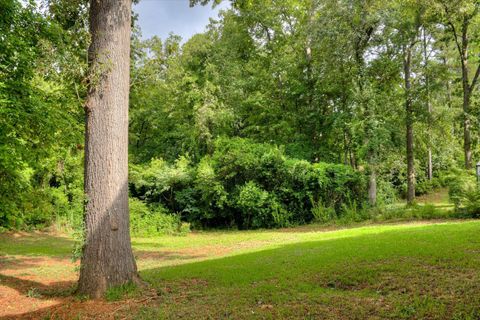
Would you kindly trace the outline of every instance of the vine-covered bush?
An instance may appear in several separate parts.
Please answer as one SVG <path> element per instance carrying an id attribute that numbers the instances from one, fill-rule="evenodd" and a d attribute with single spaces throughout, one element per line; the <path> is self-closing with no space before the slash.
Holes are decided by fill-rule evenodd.
<path id="1" fill-rule="evenodd" d="M 282 148 L 239 138 L 218 138 L 215 143 L 213 154 L 203 157 L 196 167 L 184 156 L 171 165 L 160 159 L 154 159 L 148 165 L 138 166 L 131 166 L 130 187 L 132 195 L 151 204 L 161 204 L 171 212 L 180 213 L 183 219 L 198 227 L 270 228 L 305 223 L 315 220 L 315 216 L 318 212 L 318 203 L 337 212 L 331 216 L 342 216 L 343 203 L 357 203 L 360 207 L 364 202 L 366 184 L 363 175 L 347 166 L 337 164 L 319 163 L 312 164 L 303 160 L 288 158 Z"/>

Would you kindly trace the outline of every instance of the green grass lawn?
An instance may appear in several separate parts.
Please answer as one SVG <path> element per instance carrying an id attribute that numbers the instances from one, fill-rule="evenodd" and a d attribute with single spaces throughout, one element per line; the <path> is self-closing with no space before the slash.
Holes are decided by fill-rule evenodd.
<path id="1" fill-rule="evenodd" d="M 480 222 L 465 222 L 433 225 L 412 225 L 367 227 L 331 232 L 313 232 L 286 234 L 264 232 L 249 234 L 250 240 L 267 241 L 265 247 L 219 259 L 143 270 L 141 275 L 157 289 L 161 297 L 158 305 L 145 308 L 138 317 L 148 319 L 190 317 L 245 319 L 251 318 L 350 319 L 424 319 L 479 319 L 480 312 Z M 212 235 L 211 243 L 218 244 L 235 240 L 242 242 L 248 235 Z"/>
<path id="2" fill-rule="evenodd" d="M 444 223 L 418 223 L 368 226 L 338 230 L 325 230 L 317 226 L 313 226 L 273 231 L 203 232 L 181 237 L 168 236 L 132 239 L 142 278 L 150 284 L 156 295 L 146 303 L 122 312 L 119 318 L 148 319 L 385 319 L 480 319 L 480 221 L 453 221 Z M 69 238 L 30 234 L 19 237 L 1 236 L 0 241 L 0 256 L 12 259 L 23 257 L 68 257 L 72 244 Z"/>

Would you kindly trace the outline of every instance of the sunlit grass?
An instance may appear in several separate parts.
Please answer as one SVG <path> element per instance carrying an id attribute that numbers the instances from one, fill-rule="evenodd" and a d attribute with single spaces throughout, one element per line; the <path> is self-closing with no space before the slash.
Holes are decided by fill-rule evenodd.
<path id="1" fill-rule="evenodd" d="M 328 232 L 299 232 L 289 236 L 276 232 L 260 232 L 249 235 L 251 241 L 279 236 L 264 246 L 245 251 L 240 250 L 226 257 L 176 266 L 158 268 L 142 271 L 142 276 L 157 289 L 162 297 L 160 305 L 142 310 L 140 318 L 212 317 L 217 318 L 227 315 L 232 318 L 324 318 L 339 319 L 390 318 L 394 319 L 411 318 L 415 315 L 431 319 L 445 319 L 455 317 L 462 319 L 473 319 L 479 312 L 480 293 L 478 289 L 480 278 L 480 241 L 476 239 L 480 231 L 480 222 L 465 222 L 430 225 L 416 224 L 412 225 L 376 226 Z M 214 244 L 223 243 L 222 240 L 244 239 L 242 233 L 229 235 L 208 235 Z"/>

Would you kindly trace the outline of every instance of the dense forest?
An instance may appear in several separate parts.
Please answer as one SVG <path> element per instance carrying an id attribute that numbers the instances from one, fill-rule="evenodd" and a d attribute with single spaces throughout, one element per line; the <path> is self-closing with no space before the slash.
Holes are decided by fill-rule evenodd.
<path id="1" fill-rule="evenodd" d="M 184 40 L 172 33 L 167 39 L 143 39 L 133 14 L 129 116 L 129 184 L 132 233 L 181 232 L 189 228 L 272 228 L 339 219 L 361 220 L 385 213 L 384 207 L 400 200 L 415 206 L 415 197 L 447 186 L 458 215 L 474 217 L 480 213 L 480 192 L 476 189 L 475 164 L 478 158 L 480 50 L 480 4 L 473 0 L 413 0 L 391 1 L 365 0 L 236 0 L 209 24 L 205 32 Z M 34 1 L 0 0 L 0 229 L 31 229 L 54 225 L 76 229 L 82 225 L 84 203 L 83 182 L 85 102 L 89 84 L 98 80 L 88 67 L 88 48 L 90 41 L 87 1 L 63 0 Z M 191 5 L 216 5 L 211 2 L 193 1 Z"/>

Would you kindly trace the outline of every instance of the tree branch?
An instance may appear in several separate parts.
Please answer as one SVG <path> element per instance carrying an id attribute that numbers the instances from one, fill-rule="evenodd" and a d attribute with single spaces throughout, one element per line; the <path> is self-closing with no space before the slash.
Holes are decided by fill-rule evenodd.
<path id="1" fill-rule="evenodd" d="M 469 89 L 469 92 L 472 92 L 476 85 L 478 81 L 478 79 L 480 75 L 480 62 L 479 65 L 477 67 L 476 72 Z"/>
<path id="2" fill-rule="evenodd" d="M 462 57 L 463 55 L 463 51 L 458 38 L 458 34 L 454 25 L 450 19 L 449 15 L 450 15 L 447 5 L 444 2 L 444 8 L 447 18 L 447 22 L 450 27 L 454 37 L 455 43 L 459 52 Z"/>

